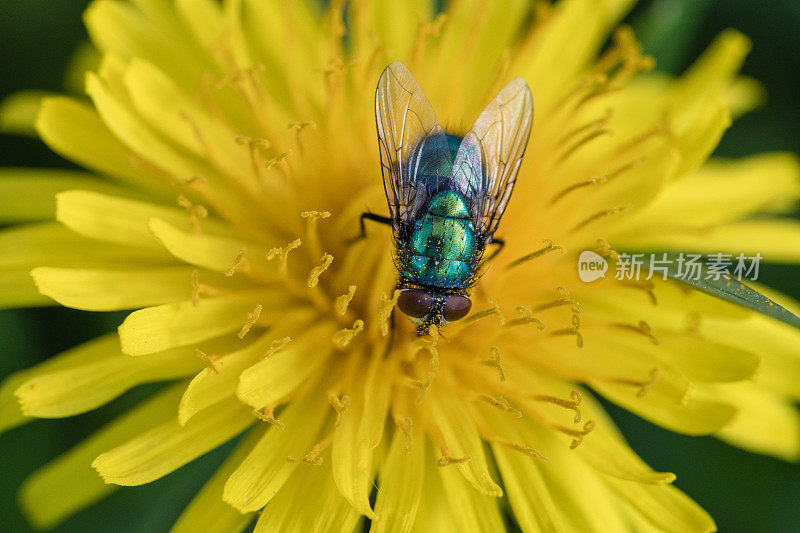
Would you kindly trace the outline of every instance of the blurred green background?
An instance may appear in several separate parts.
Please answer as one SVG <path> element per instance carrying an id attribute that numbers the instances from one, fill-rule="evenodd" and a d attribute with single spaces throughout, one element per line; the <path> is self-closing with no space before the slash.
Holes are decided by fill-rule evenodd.
<path id="1" fill-rule="evenodd" d="M 763 82 L 769 94 L 764 107 L 738 120 L 724 137 L 716 155 L 738 157 L 765 151 L 784 150 L 800 154 L 800 0 L 643 0 L 628 17 L 648 52 L 656 57 L 659 69 L 679 74 L 724 28 L 735 27 L 752 38 L 754 46 L 742 72 Z M 800 466 L 743 452 L 711 438 L 688 438 L 655 427 L 612 405 L 607 406 L 634 448 L 653 468 L 677 473 L 676 485 L 693 497 L 714 516 L 721 532 L 755 532 L 800 531 Z M 87 0 L 0 0 L 0 99 L 20 89 L 61 90 L 65 66 L 75 48 L 86 36 L 80 19 Z M 153 388 L 139 387 L 97 411 L 66 420 L 49 420 L 27 425 L 0 436 L 0 531 L 31 531 L 16 504 L 16 490 L 27 475 L 148 394 Z M 231 448 L 230 444 L 155 483 L 139 488 L 122 488 L 105 501 L 65 522 L 55 531 L 165 531 Z M 0 310 L 0 377 L 34 364 L 72 346 L 116 327 L 125 315 L 118 313 L 91 313 L 59 308 Z M 73 166 L 33 139 L 0 135 L 0 166 Z M 800 300 L 800 272 L 797 267 L 767 265 L 759 279 Z"/>

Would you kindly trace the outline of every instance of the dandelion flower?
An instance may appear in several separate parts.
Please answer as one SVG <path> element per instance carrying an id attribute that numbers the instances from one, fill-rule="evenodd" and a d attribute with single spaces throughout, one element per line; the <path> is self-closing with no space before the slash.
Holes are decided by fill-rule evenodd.
<path id="1" fill-rule="evenodd" d="M 783 154 L 767 154 L 736 161 L 706 161 L 733 117 L 755 106 L 759 85 L 736 74 L 749 45 L 746 37 L 729 30 L 679 79 L 656 74 L 628 28 L 615 28 L 631 2 L 620 0 L 567 0 L 555 3 L 460 1 L 438 14 L 432 2 L 333 2 L 323 10 L 314 2 L 95 0 L 84 17 L 101 62 L 85 77 L 85 96 L 44 98 L 34 125 L 43 142 L 89 172 L 3 171 L 0 200 L 4 221 L 24 223 L 2 231 L 3 306 L 58 304 L 85 310 L 133 310 L 116 331 L 6 379 L 0 391 L 0 421 L 6 430 L 35 418 L 66 417 L 89 411 L 144 382 L 172 383 L 34 474 L 22 487 L 21 502 L 34 524 L 47 527 L 110 493 L 116 485 L 140 485 L 156 480 L 243 433 L 237 447 L 178 519 L 175 531 L 237 531 L 255 521 L 256 531 L 354 531 L 367 518 L 375 531 L 503 531 L 507 515 L 525 531 L 714 531 L 710 516 L 671 484 L 674 474 L 654 471 L 631 450 L 595 397 L 599 395 L 660 426 L 688 435 L 712 435 L 749 450 L 795 460 L 800 450 L 798 415 L 792 402 L 800 397 L 799 333 L 785 324 L 663 280 L 580 282 L 575 262 L 584 249 L 612 259 L 621 251 L 650 250 L 761 254 L 767 262 L 800 262 L 798 223 L 770 216 L 799 196 L 797 161 Z M 387 335 L 396 281 L 390 231 L 377 227 L 353 244 L 361 212 L 386 213 L 372 109 L 375 84 L 384 65 L 397 58 L 415 74 L 446 129 L 462 134 L 499 88 L 516 75 L 530 83 L 536 105 L 534 133 L 498 235 L 507 241 L 473 292 L 473 315 L 420 338 L 409 321 L 398 315 L 393 336 Z M 798 305 L 769 293 L 792 311 Z"/>

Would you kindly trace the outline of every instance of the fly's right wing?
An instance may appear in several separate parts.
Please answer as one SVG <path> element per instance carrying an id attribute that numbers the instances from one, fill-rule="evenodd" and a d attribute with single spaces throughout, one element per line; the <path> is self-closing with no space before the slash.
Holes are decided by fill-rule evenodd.
<path id="1" fill-rule="evenodd" d="M 379 80 L 375 98 L 375 112 L 384 187 L 396 236 L 403 221 L 411 220 L 427 199 L 430 180 L 435 180 L 433 185 L 440 180 L 444 182 L 450 178 L 451 162 L 446 135 L 439 124 L 432 107 L 411 73 L 402 63 L 395 61 L 385 68 Z"/>

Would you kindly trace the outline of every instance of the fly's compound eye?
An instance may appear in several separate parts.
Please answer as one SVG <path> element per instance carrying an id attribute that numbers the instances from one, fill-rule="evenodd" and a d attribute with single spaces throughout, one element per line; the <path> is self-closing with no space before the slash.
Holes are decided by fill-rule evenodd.
<path id="1" fill-rule="evenodd" d="M 423 317 L 430 312 L 434 299 L 428 292 L 414 289 L 406 289 L 401 292 L 397 302 L 398 308 L 405 314 L 410 317 L 417 318 Z"/>
<path id="2" fill-rule="evenodd" d="M 442 311 L 443 317 L 449 322 L 460 320 L 468 314 L 471 308 L 471 301 L 468 297 L 461 295 L 452 295 L 447 297 L 446 296 Z"/>

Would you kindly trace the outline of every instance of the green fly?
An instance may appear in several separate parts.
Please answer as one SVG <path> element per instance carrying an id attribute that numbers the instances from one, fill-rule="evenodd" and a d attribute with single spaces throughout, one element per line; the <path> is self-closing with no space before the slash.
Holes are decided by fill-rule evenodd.
<path id="1" fill-rule="evenodd" d="M 384 217 L 365 212 L 361 218 L 362 236 L 365 219 L 391 224 L 396 248 L 395 261 L 399 276 L 398 287 L 401 292 L 396 306 L 417 324 L 417 334 L 427 334 L 431 325 L 439 326 L 463 318 L 471 308 L 470 291 L 481 276 L 485 249 L 490 244 L 502 247 L 503 241 L 494 236 L 511 195 L 532 127 L 533 109 L 531 92 L 525 81 L 519 77 L 510 81 L 485 108 L 469 131 L 462 137 L 444 131 L 438 122 L 432 107 L 409 70 L 401 62 L 392 62 L 382 73 L 376 90 L 375 111 L 382 172 L 390 217 Z"/>

